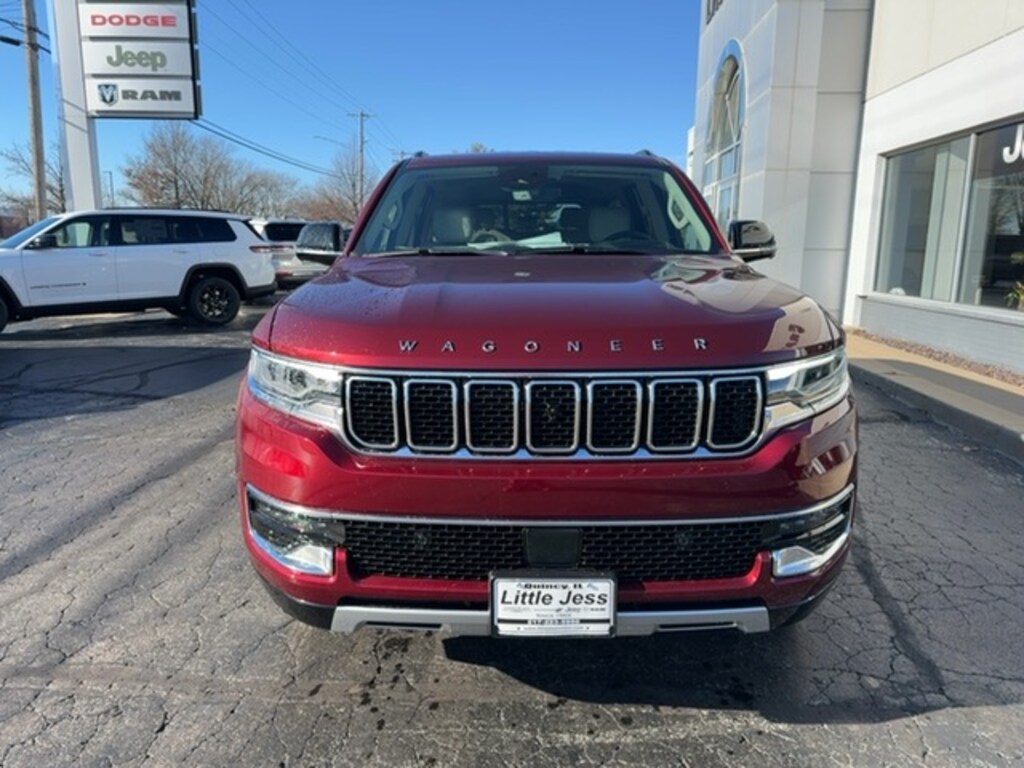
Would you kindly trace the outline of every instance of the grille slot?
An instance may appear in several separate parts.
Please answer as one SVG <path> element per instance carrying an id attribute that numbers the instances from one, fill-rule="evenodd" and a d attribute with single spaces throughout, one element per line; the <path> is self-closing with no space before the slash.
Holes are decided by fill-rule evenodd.
<path id="1" fill-rule="evenodd" d="M 620 581 L 701 580 L 738 577 L 750 571 L 772 525 L 762 520 L 746 522 L 621 526 L 589 526 L 581 528 L 581 550 L 578 567 L 615 573 Z M 381 575 L 414 578 L 453 580 L 487 580 L 491 571 L 526 567 L 524 533 L 528 526 L 502 525 L 403 523 L 359 520 L 345 522 L 347 559 L 355 576 Z"/>
<path id="2" fill-rule="evenodd" d="M 456 388 L 453 382 L 441 380 L 409 380 L 404 383 L 406 428 L 409 447 L 415 450 L 452 452 L 457 446 L 457 431 Z"/>
<path id="3" fill-rule="evenodd" d="M 509 381 L 496 381 L 492 382 L 472 381 L 465 384 L 465 397 L 467 405 L 466 417 L 467 446 L 471 451 L 503 453 L 514 451 L 518 443 L 517 438 L 519 427 L 519 398 L 516 383 Z"/>
<path id="4" fill-rule="evenodd" d="M 363 377 L 352 377 L 346 380 L 346 403 L 345 412 L 348 429 L 357 442 L 369 448 L 384 449 L 395 449 L 399 446 L 398 422 L 397 386 L 391 379 Z"/>
<path id="5" fill-rule="evenodd" d="M 756 436 L 759 427 L 761 406 L 761 396 L 760 381 L 757 377 L 741 377 L 714 380 L 711 384 L 711 398 L 712 402 L 708 445 L 717 449 L 734 449 L 750 443 Z"/>
<path id="6" fill-rule="evenodd" d="M 602 452 L 634 452 L 639 444 L 641 421 L 641 385 L 634 381 L 608 381 L 588 385 L 588 422 L 590 433 L 588 445 L 592 450 Z"/>
<path id="7" fill-rule="evenodd" d="M 581 391 L 579 385 L 573 382 L 535 382 L 527 383 L 527 448 L 538 453 L 571 453 L 579 447 L 579 434 Z"/>
<path id="8" fill-rule="evenodd" d="M 375 375 L 354 372 L 345 375 L 344 432 L 354 448 L 371 452 L 405 452 L 424 455 L 591 456 L 677 455 L 740 452 L 755 444 L 763 427 L 763 384 L 759 374 L 704 373 L 688 377 L 592 374 L 577 378 L 501 377 L 486 373 L 424 376 L 398 372 Z"/>
<path id="9" fill-rule="evenodd" d="M 703 388 L 698 380 L 674 379 L 654 382 L 650 386 L 651 415 L 648 441 L 652 450 L 677 451 L 693 450 L 698 445 L 700 420 L 703 403 Z"/>

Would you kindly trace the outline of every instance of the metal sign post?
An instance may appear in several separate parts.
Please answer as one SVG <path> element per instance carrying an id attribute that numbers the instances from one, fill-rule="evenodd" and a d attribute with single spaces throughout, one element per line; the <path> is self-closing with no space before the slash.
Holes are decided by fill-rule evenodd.
<path id="1" fill-rule="evenodd" d="M 53 28 L 53 55 L 58 93 L 58 117 L 61 133 L 61 151 L 65 178 L 67 207 L 71 210 L 98 208 L 101 200 L 95 127 L 93 119 L 86 112 L 85 83 L 78 16 L 78 4 L 64 0 L 50 0 L 49 10 Z"/>

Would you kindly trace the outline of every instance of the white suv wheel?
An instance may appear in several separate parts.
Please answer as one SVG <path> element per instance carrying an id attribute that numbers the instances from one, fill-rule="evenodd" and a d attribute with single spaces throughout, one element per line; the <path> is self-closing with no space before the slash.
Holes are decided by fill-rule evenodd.
<path id="1" fill-rule="evenodd" d="M 240 294 L 232 283 L 225 278 L 214 276 L 207 276 L 197 280 L 190 290 L 188 300 L 189 313 L 196 320 L 207 325 L 223 325 L 229 323 L 237 316 L 240 306 Z"/>

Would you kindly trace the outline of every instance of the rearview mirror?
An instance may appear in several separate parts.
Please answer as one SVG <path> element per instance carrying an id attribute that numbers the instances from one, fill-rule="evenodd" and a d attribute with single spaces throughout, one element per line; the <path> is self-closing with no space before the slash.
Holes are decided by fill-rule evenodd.
<path id="1" fill-rule="evenodd" d="M 776 244 L 774 235 L 770 228 L 763 222 L 754 220 L 737 220 L 730 222 L 728 229 L 728 237 L 731 248 L 734 254 L 746 262 L 775 257 L 776 252 Z"/>

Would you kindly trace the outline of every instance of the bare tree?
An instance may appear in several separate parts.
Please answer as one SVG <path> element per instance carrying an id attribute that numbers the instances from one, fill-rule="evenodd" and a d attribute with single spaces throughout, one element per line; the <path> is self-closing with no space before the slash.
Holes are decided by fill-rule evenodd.
<path id="1" fill-rule="evenodd" d="M 46 154 L 45 171 L 45 183 L 47 195 L 47 211 L 51 213 L 64 212 L 67 208 L 67 203 L 60 149 L 58 145 L 53 143 Z M 7 149 L 0 151 L 0 157 L 4 160 L 11 175 L 26 180 L 29 184 L 33 183 L 33 164 L 30 148 L 15 144 Z M 32 220 L 35 206 L 33 193 L 29 190 L 24 191 L 1 189 L 0 194 L 0 203 L 20 213 L 25 212 L 27 220 Z"/>
<path id="2" fill-rule="evenodd" d="M 349 223 L 354 222 L 359 212 L 359 167 L 358 156 L 354 148 L 349 148 L 338 153 L 331 162 L 329 175 L 325 175 L 295 201 L 295 212 L 305 218 L 338 220 Z M 378 175 L 372 170 L 366 169 L 364 173 L 363 186 L 364 191 L 372 190 L 379 180 Z"/>
<path id="3" fill-rule="evenodd" d="M 196 135 L 181 123 L 170 122 L 157 124 L 146 138 L 141 155 L 128 158 L 122 170 L 128 188 L 126 196 L 140 205 L 225 210 L 254 215 L 283 215 L 290 207 L 295 180 L 286 175 L 260 169 L 234 156 L 232 147 L 226 142 L 211 136 Z"/>

